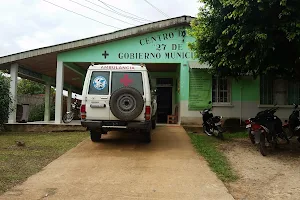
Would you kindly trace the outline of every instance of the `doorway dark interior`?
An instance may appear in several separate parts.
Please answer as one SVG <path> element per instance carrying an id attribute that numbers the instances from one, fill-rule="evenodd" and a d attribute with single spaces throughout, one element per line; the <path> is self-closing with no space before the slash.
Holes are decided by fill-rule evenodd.
<path id="1" fill-rule="evenodd" d="M 157 123 L 167 123 L 167 116 L 172 114 L 172 87 L 157 87 Z"/>

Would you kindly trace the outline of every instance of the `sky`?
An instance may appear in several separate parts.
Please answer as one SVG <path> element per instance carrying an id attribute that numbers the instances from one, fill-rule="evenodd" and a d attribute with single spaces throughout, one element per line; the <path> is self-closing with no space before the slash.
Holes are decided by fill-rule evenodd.
<path id="1" fill-rule="evenodd" d="M 169 18 L 187 15 L 196 17 L 200 3 L 196 0 L 8 0 L 1 0 L 0 12 L 1 14 L 0 23 L 1 27 L 0 36 L 0 57 L 24 51 L 62 43 L 99 35 L 155 21 L 163 20 Z M 136 16 L 129 16 L 136 19 L 138 16 L 139 20 L 135 21 L 127 17 L 129 14 L 123 12 L 117 9 L 121 9 Z M 53 5 L 54 4 L 87 17 L 91 19 L 89 19 L 78 15 Z M 147 3 L 147 1 L 159 9 L 161 13 Z M 141 17 L 144 21 L 139 21 Z"/>

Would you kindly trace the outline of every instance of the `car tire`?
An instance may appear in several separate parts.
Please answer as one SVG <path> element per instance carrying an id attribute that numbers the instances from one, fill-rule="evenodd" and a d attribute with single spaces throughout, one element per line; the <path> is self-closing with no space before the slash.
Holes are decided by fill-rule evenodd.
<path id="1" fill-rule="evenodd" d="M 136 119 L 142 112 L 144 108 L 144 102 L 143 98 L 141 94 L 137 89 L 130 87 L 123 87 L 113 92 L 111 96 L 109 104 L 110 106 L 111 111 L 115 117 L 123 121 L 130 121 Z"/>
<path id="2" fill-rule="evenodd" d="M 151 120 L 152 129 L 154 130 L 156 128 L 157 120 L 157 116 L 156 113 L 153 117 L 152 122 Z"/>
<path id="3" fill-rule="evenodd" d="M 156 127 L 156 119 L 155 119 L 151 121 L 152 125 L 151 123 L 152 127 L 153 131 Z"/>
<path id="4" fill-rule="evenodd" d="M 144 130 L 143 133 L 143 137 L 142 141 L 145 143 L 150 143 L 152 141 L 152 137 L 151 128 L 148 130 Z"/>
<path id="5" fill-rule="evenodd" d="M 90 137 L 92 142 L 100 142 L 101 141 L 101 137 L 102 133 L 99 131 L 91 130 L 90 133 Z"/>

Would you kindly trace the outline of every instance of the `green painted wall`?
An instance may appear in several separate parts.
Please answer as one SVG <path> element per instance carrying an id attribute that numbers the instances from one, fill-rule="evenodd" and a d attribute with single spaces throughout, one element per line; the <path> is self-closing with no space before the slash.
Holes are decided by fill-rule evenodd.
<path id="1" fill-rule="evenodd" d="M 259 78 L 258 78 L 254 80 L 250 77 L 245 77 L 238 81 L 234 80 L 232 80 L 232 101 L 241 101 L 239 100 L 246 101 L 255 101 L 259 102 L 260 91 L 259 90 L 260 86 L 259 85 Z M 242 90 L 242 99 L 241 96 L 241 88 Z"/>
<path id="2" fill-rule="evenodd" d="M 183 63 L 182 65 L 181 63 L 180 72 L 180 100 L 188 100 L 189 94 L 189 65 L 187 63 Z"/>
<path id="3" fill-rule="evenodd" d="M 185 32 L 186 27 L 182 26 L 183 27 L 176 27 L 164 30 L 130 38 L 111 42 L 94 46 L 61 53 L 57 56 L 59 61 L 68 62 L 90 62 L 113 63 L 179 63 L 175 73 L 170 73 L 160 72 L 150 73 L 155 77 L 171 77 L 179 79 L 180 87 L 175 89 L 175 102 L 177 103 L 181 100 L 189 100 L 189 66 L 188 61 L 194 60 L 194 54 L 188 49 L 188 43 L 194 41 L 194 38 L 186 35 Z M 232 83 L 232 101 L 240 101 L 240 88 L 242 85 L 242 101 L 259 101 L 259 81 L 257 80 L 245 79 L 238 82 L 233 80 Z"/>
<path id="4" fill-rule="evenodd" d="M 176 83 L 177 88 L 175 88 L 176 92 L 175 103 L 178 104 L 180 100 L 180 67 L 182 66 L 178 66 L 176 72 L 177 81 L 176 79 L 177 83 L 177 85 Z"/>
<path id="5" fill-rule="evenodd" d="M 186 27 L 178 27 L 176 28 L 168 29 L 158 32 L 151 33 L 126 39 L 120 40 L 99 45 L 61 53 L 57 56 L 59 61 L 68 62 L 91 62 L 114 63 L 185 63 L 189 60 L 193 60 L 193 54 L 188 47 L 188 42 L 195 40 L 189 36 L 183 36 Z M 105 53 L 107 54 L 105 58 Z"/>
<path id="6" fill-rule="evenodd" d="M 232 78 L 231 79 L 231 93 L 232 101 L 243 101 L 248 102 L 250 101 L 255 102 L 259 102 L 259 97 L 260 93 L 259 89 L 260 87 L 259 78 L 253 80 L 253 78 L 249 76 L 250 77 L 244 77 L 239 80 L 238 81 Z M 205 70 L 199 70 L 199 74 L 203 73 L 207 73 L 207 71 Z M 241 93 L 242 91 L 242 95 L 241 97 Z"/>
<path id="7" fill-rule="evenodd" d="M 130 38 L 107 43 L 95 46 L 61 53 L 57 56 L 59 61 L 68 62 L 90 62 L 113 63 L 178 63 L 179 65 L 176 71 L 179 79 L 180 79 L 180 92 L 176 96 L 176 103 L 179 99 L 184 100 L 188 100 L 189 90 L 188 92 L 189 84 L 189 80 L 188 61 L 194 60 L 194 55 L 188 47 L 188 43 L 194 41 L 194 38 L 186 35 L 185 32 L 186 27 L 177 27 L 164 30 Z M 165 76 L 162 72 L 160 76 Z M 104 56 L 106 52 L 108 55 Z"/>

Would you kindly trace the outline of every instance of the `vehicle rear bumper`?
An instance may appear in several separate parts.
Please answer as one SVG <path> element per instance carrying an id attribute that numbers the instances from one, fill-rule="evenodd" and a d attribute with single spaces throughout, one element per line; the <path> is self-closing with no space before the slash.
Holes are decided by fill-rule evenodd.
<path id="1" fill-rule="evenodd" d="M 81 120 L 81 125 L 89 130 L 105 129 L 110 130 L 130 129 L 149 130 L 151 127 L 151 121 L 133 122 L 115 121 L 103 121 L 85 120 Z"/>

